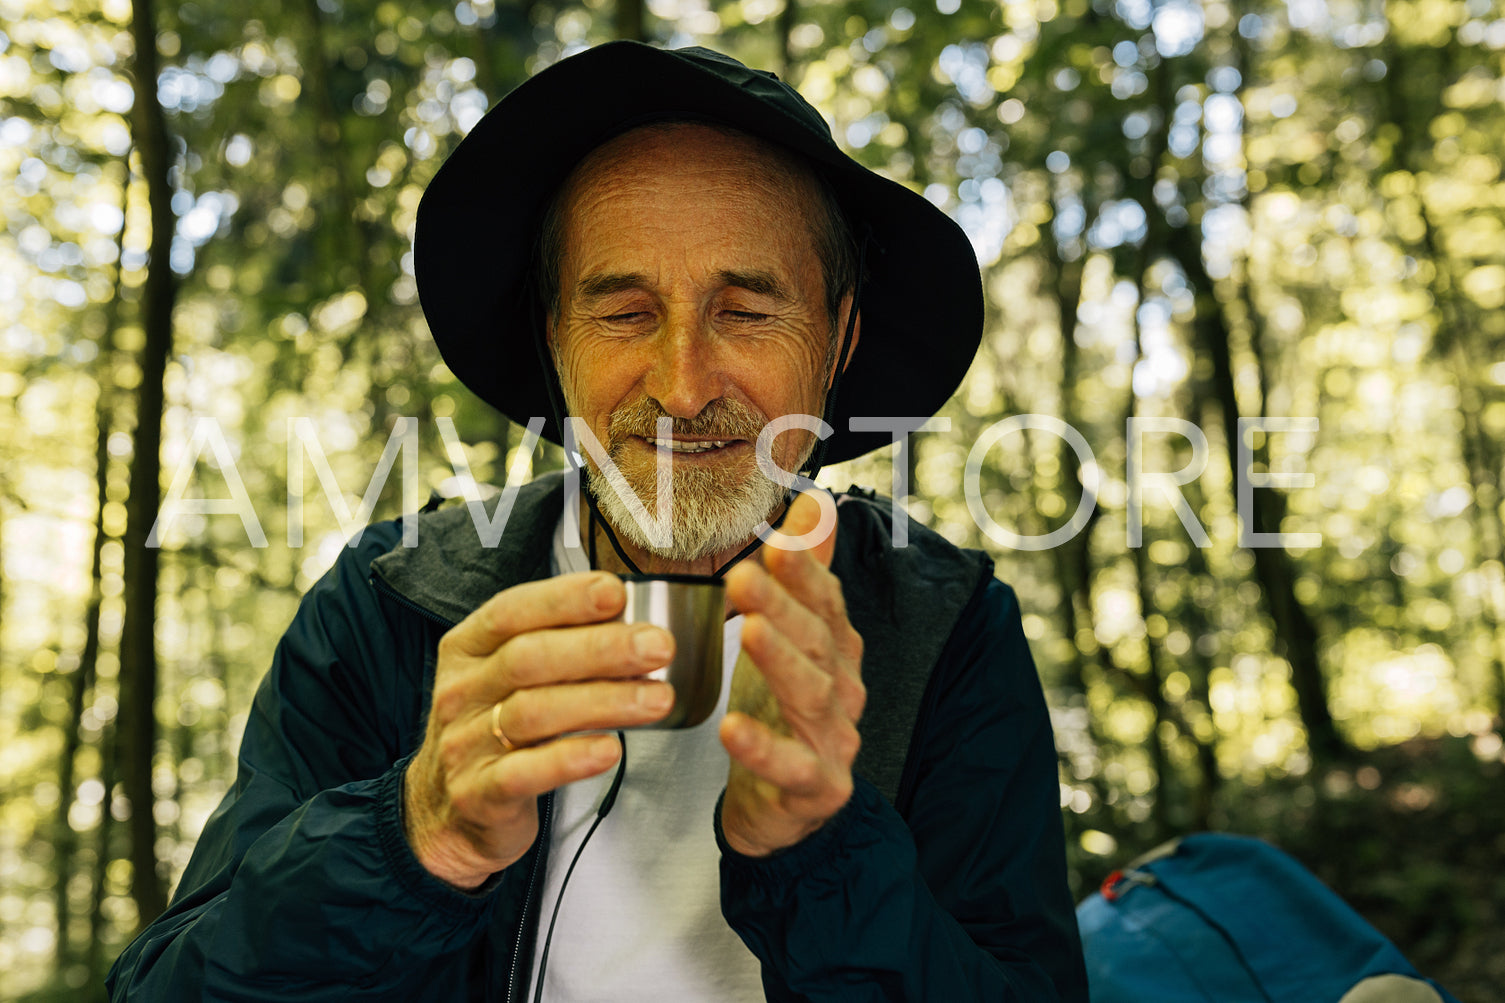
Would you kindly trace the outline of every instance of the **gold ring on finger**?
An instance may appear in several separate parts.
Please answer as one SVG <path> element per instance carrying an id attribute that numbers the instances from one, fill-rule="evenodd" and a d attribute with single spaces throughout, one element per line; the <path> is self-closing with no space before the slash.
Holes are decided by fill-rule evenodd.
<path id="1" fill-rule="evenodd" d="M 502 701 L 498 701 L 493 705 L 491 716 L 491 730 L 498 742 L 504 754 L 513 750 L 517 747 L 507 736 L 501 726 Z"/>

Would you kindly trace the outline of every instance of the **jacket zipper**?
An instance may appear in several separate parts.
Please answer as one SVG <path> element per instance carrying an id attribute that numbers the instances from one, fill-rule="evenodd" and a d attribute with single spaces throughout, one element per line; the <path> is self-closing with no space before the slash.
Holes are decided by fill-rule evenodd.
<path id="1" fill-rule="evenodd" d="M 543 812 L 537 842 L 539 849 L 530 866 L 527 895 L 524 900 L 523 909 L 520 915 L 518 929 L 511 964 L 509 968 L 507 1003 L 512 1003 L 517 982 L 516 974 L 519 966 L 522 943 L 526 929 L 528 911 L 534 900 L 539 869 L 538 862 L 544 851 L 548 841 L 552 812 L 553 797 L 550 793 L 544 797 Z"/>
<path id="2" fill-rule="evenodd" d="M 527 895 L 519 919 L 518 932 L 508 973 L 507 1003 L 512 1003 L 517 980 L 516 976 L 529 909 L 535 897 L 539 870 L 538 863 L 549 836 L 553 799 L 550 794 L 543 797 L 543 811 L 537 842 L 540 848 L 530 866 Z M 456 622 L 434 612 L 403 595 L 383 579 L 377 572 L 373 571 L 369 577 L 370 582 L 377 591 L 404 608 L 448 629 L 454 627 Z"/>
<path id="3" fill-rule="evenodd" d="M 369 581 L 377 591 L 406 609 L 446 628 L 453 628 L 457 622 L 442 616 L 406 597 L 389 584 L 374 570 L 369 577 Z"/>

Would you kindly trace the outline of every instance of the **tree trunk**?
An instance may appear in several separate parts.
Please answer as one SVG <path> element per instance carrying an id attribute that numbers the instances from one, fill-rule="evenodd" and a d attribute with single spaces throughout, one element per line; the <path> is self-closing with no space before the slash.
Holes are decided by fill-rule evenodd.
<path id="1" fill-rule="evenodd" d="M 1084 262 L 1079 258 L 1073 261 L 1064 260 L 1051 227 L 1046 225 L 1041 232 L 1051 274 L 1060 335 L 1061 356 L 1060 419 L 1073 428 L 1077 422 L 1075 399 L 1079 368 L 1079 351 L 1075 338 L 1081 295 Z M 1075 537 L 1063 544 L 1061 558 L 1055 565 L 1062 590 L 1063 603 L 1058 604 L 1060 626 L 1064 635 L 1075 643 L 1078 632 L 1092 629 L 1090 539 L 1101 508 L 1094 507 L 1091 519 Z M 1062 440 L 1058 453 L 1058 476 L 1068 512 L 1074 512 L 1084 493 L 1076 454 L 1069 444 Z M 1070 668 L 1069 679 L 1073 688 L 1085 697 L 1087 688 L 1084 671 L 1087 654 L 1079 651 Z"/>
<path id="2" fill-rule="evenodd" d="M 616 38 L 640 41 L 647 41 L 645 30 L 645 14 L 643 0 L 617 0 L 614 13 L 614 29 Z"/>
<path id="3" fill-rule="evenodd" d="M 107 399 L 102 389 L 99 405 L 96 458 L 97 468 L 96 478 L 98 502 L 91 562 L 91 592 L 86 615 L 86 638 L 78 663 L 70 680 L 69 715 L 59 767 L 59 807 L 56 821 L 55 898 L 57 933 L 55 963 L 59 973 L 70 963 L 72 951 L 69 932 L 71 910 L 68 891 L 78 839 L 69 819 L 76 794 L 75 760 L 81 744 L 82 716 L 87 698 L 93 687 L 100 639 L 101 575 L 101 555 L 105 534 L 102 515 L 107 500 L 108 442 L 110 430 Z"/>
<path id="4" fill-rule="evenodd" d="M 133 136 L 148 189 L 151 229 L 146 278 L 141 293 L 141 323 L 146 337 L 139 358 L 140 382 L 135 395 L 135 441 L 131 465 L 124 552 L 125 611 L 120 646 L 121 723 L 125 733 L 126 790 L 130 805 L 132 892 L 141 925 L 151 922 L 165 907 L 165 890 L 156 868 L 152 776 L 157 734 L 155 703 L 157 684 L 155 624 L 159 554 L 146 542 L 160 505 L 160 451 L 164 395 L 163 376 L 172 345 L 172 316 L 177 285 L 169 263 L 175 225 L 168 169 L 173 155 L 156 86 L 158 71 L 153 0 L 135 0 L 132 22 L 135 99 L 132 118 Z"/>
<path id="5" fill-rule="evenodd" d="M 1085 732 L 1095 754 L 1101 761 L 1106 743 L 1088 697 L 1087 664 L 1095 658 L 1111 682 L 1122 673 L 1109 652 L 1095 641 L 1091 583 L 1093 572 L 1090 543 L 1102 507 L 1096 505 L 1081 532 L 1060 547 L 1059 559 L 1052 562 L 1061 598 L 1055 605 L 1057 628 L 1071 644 L 1073 654 L 1063 673 L 1068 705 L 1080 707 L 1085 716 Z M 1076 423 L 1075 389 L 1079 374 L 1079 352 L 1075 337 L 1081 296 L 1083 261 L 1064 261 L 1052 227 L 1046 226 L 1041 229 L 1046 264 L 1056 307 L 1061 346 L 1060 419 L 1073 428 Z M 1058 474 L 1067 512 L 1075 512 L 1084 490 L 1075 452 L 1063 441 L 1059 453 Z M 1100 768 L 1081 779 L 1091 787 L 1096 804 L 1107 808 L 1110 791 Z M 1093 638 L 1090 650 L 1083 651 L 1077 637 L 1085 634 Z"/>
<path id="6" fill-rule="evenodd" d="M 345 165 L 341 123 L 334 101 L 329 76 L 322 14 L 317 0 L 305 0 L 303 7 L 309 30 L 303 63 L 316 120 L 316 143 L 322 155 L 321 175 L 327 179 L 333 203 L 325 220 L 341 234 L 334 258 L 339 281 L 345 285 L 357 285 L 371 303 L 368 244 L 344 170 Z"/>
<path id="7" fill-rule="evenodd" d="M 532 52 L 533 12 L 539 0 L 518 0 L 512 3 L 496 5 L 491 15 L 478 21 L 472 32 L 473 48 L 477 68 L 476 83 L 486 96 L 488 105 L 494 104 L 500 97 L 526 78 L 526 55 Z"/>
<path id="8" fill-rule="evenodd" d="M 1212 574 L 1202 548 L 1192 545 L 1185 567 L 1191 581 L 1184 595 L 1178 618 L 1192 640 L 1187 672 L 1190 682 L 1188 697 L 1199 705 L 1209 724 L 1209 737 L 1205 740 L 1196 735 L 1193 721 L 1192 735 L 1196 743 L 1199 783 L 1193 802 L 1193 829 L 1203 831 L 1214 828 L 1213 813 L 1215 797 L 1222 781 L 1217 755 L 1218 736 L 1210 696 L 1210 677 L 1215 663 L 1200 644 L 1201 638 L 1221 632 L 1221 627 L 1210 622 L 1204 607 L 1198 602 L 1195 591 L 1197 581 L 1207 581 L 1216 589 L 1219 583 Z M 1200 427 L 1209 410 L 1203 381 L 1193 381 L 1192 399 L 1189 410 L 1192 421 Z M 1206 510 L 1199 479 L 1188 485 L 1187 498 L 1195 513 Z"/>
<path id="9" fill-rule="evenodd" d="M 1276 644 L 1289 662 L 1299 715 L 1307 732 L 1308 745 L 1315 761 L 1329 761 L 1346 756 L 1350 751 L 1332 719 L 1318 652 L 1319 634 L 1312 616 L 1295 594 L 1296 571 L 1292 557 L 1283 547 L 1251 547 L 1256 575 L 1273 622 Z M 1179 265 L 1196 297 L 1194 327 L 1197 341 L 1212 363 L 1212 389 L 1220 404 L 1230 468 L 1235 484 L 1239 476 L 1237 455 L 1239 409 L 1233 372 L 1229 328 L 1201 259 L 1201 249 L 1194 232 L 1186 228 L 1172 229 L 1168 248 Z M 1252 492 L 1251 532 L 1278 532 L 1276 489 L 1263 488 Z"/>
<path id="10" fill-rule="evenodd" d="M 1314 761 L 1331 760 L 1351 752 L 1332 720 L 1318 651 L 1319 633 L 1313 618 L 1294 593 L 1295 569 L 1292 557 L 1282 548 L 1254 548 L 1255 570 L 1274 623 L 1278 643 L 1291 665 L 1292 683 Z M 1199 341 L 1213 361 L 1212 389 L 1220 404 L 1233 480 L 1237 485 L 1237 421 L 1240 414 L 1233 380 L 1228 326 L 1202 263 L 1200 248 L 1183 232 L 1175 253 L 1197 297 L 1196 330 Z M 1263 415 L 1269 383 L 1262 324 L 1246 277 L 1240 292 L 1249 312 L 1251 344 L 1259 374 L 1257 414 Z M 1278 532 L 1286 510 L 1284 494 L 1270 488 L 1253 491 L 1253 532 Z M 1250 44 L 1238 31 L 1229 30 L 1228 37 L 1241 83 L 1235 94 L 1246 108 L 1245 94 L 1254 77 Z M 1255 448 L 1255 459 L 1268 467 L 1266 446 Z M 1248 209 L 1247 191 L 1240 202 Z"/>
<path id="11" fill-rule="evenodd" d="M 1418 209 L 1423 226 L 1420 246 L 1409 250 L 1418 257 L 1425 257 L 1432 265 L 1428 290 L 1442 319 L 1433 337 L 1434 352 L 1449 370 L 1458 386 L 1458 409 L 1462 422 L 1460 449 L 1468 474 L 1478 552 L 1485 585 L 1479 626 L 1487 642 L 1490 681 L 1497 728 L 1505 735 L 1505 597 L 1505 581 L 1499 569 L 1505 564 L 1505 523 L 1501 517 L 1501 459 L 1498 446 L 1484 430 L 1481 413 L 1484 403 L 1478 386 L 1478 367 L 1468 346 L 1474 333 L 1458 295 L 1460 284 L 1445 253 L 1441 249 L 1435 222 L 1422 194 L 1417 193 Z M 1420 155 L 1426 144 L 1418 142 L 1404 81 L 1412 68 L 1400 45 L 1387 44 L 1384 57 L 1390 69 L 1383 80 L 1387 119 L 1398 131 L 1394 154 L 1396 166 L 1417 176 L 1426 170 Z M 1453 76 L 1446 68 L 1438 75 L 1444 78 Z M 1439 58 L 1448 59 L 1446 49 Z"/>
<path id="12" fill-rule="evenodd" d="M 79 840 L 68 821 L 76 796 L 75 759 L 81 743 L 81 720 L 84 706 L 95 684 L 100 638 L 102 550 L 105 539 L 103 515 L 108 500 L 109 440 L 113 416 L 110 349 L 117 327 L 124 294 L 123 270 L 117 263 L 113 295 L 106 309 L 96 372 L 99 397 L 96 404 L 96 519 L 91 561 L 90 597 L 86 612 L 86 637 L 70 692 L 70 721 L 60 762 L 58 831 L 56 908 L 57 934 L 55 961 L 59 972 L 68 964 L 72 950 L 69 933 L 71 910 L 67 889 Z M 121 202 L 123 219 L 128 208 L 131 178 L 128 152 L 122 164 L 125 168 Z M 123 226 L 118 250 L 123 252 L 125 230 Z M 108 814 L 108 796 L 103 811 Z"/>
<path id="13" fill-rule="evenodd" d="M 108 867 L 114 856 L 111 844 L 114 825 L 112 807 L 117 777 L 117 763 L 120 753 L 118 716 L 115 723 L 106 722 L 102 724 L 100 742 L 102 764 L 100 778 L 104 791 L 101 817 L 96 839 L 96 850 L 91 885 L 90 937 L 86 953 L 86 967 L 92 978 L 101 977 L 103 963 L 102 950 L 105 936 L 110 924 L 103 907 L 109 892 L 108 881 Z"/>
<path id="14" fill-rule="evenodd" d="M 1164 222 L 1149 213 L 1154 203 L 1153 185 L 1168 148 L 1168 129 L 1174 113 L 1174 100 L 1171 91 L 1170 66 L 1162 62 L 1151 70 L 1151 80 L 1161 111 L 1158 125 L 1150 137 L 1147 157 L 1149 168 L 1131 183 L 1131 191 L 1145 208 L 1147 224 L 1146 235 L 1137 255 L 1134 269 L 1135 313 L 1131 323 L 1133 350 L 1122 427 L 1127 430 L 1129 421 L 1137 416 L 1138 400 L 1134 385 L 1134 372 L 1143 356 L 1139 308 L 1145 301 L 1146 278 L 1150 265 L 1162 253 Z M 1176 787 L 1162 726 L 1168 721 L 1168 704 L 1165 696 L 1163 663 L 1165 658 L 1158 641 L 1149 631 L 1149 621 L 1154 609 L 1146 540 L 1142 538 L 1139 545 L 1130 548 L 1134 567 L 1137 596 L 1145 629 L 1145 691 L 1153 713 L 1152 732 L 1149 739 L 1149 752 L 1157 783 L 1152 816 L 1161 838 L 1171 830 L 1171 800 Z M 1125 457 L 1129 455 L 1130 445 L 1126 440 Z"/>
<path id="15" fill-rule="evenodd" d="M 1137 593 L 1145 626 L 1146 670 L 1145 692 L 1153 713 L 1153 723 L 1147 745 L 1156 784 L 1152 814 L 1159 839 L 1171 831 L 1171 803 L 1176 787 L 1162 726 L 1169 720 L 1164 688 L 1163 657 L 1158 640 L 1150 634 L 1148 623 L 1153 604 L 1149 580 L 1149 568 L 1145 550 L 1143 546 L 1131 548 Z"/>
<path id="16" fill-rule="evenodd" d="M 1211 661 L 1202 651 L 1199 642 L 1201 637 L 1208 635 L 1213 629 L 1201 607 L 1193 600 L 1183 604 L 1183 614 L 1180 619 L 1192 641 L 1188 675 L 1190 680 L 1189 697 L 1200 704 L 1211 726 L 1210 736 L 1205 740 L 1196 734 L 1194 725 L 1191 736 L 1195 745 L 1199 780 L 1192 806 L 1192 828 L 1200 832 L 1214 828 L 1212 817 L 1215 797 L 1222 781 L 1217 758 L 1217 731 L 1212 719 L 1210 689 Z M 1201 578 L 1212 580 L 1200 548 L 1192 546 L 1187 566 L 1194 580 Z"/>

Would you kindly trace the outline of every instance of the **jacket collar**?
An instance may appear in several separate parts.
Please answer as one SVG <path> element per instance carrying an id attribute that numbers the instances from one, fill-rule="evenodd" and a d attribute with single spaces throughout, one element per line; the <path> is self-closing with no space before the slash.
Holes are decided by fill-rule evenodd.
<path id="1" fill-rule="evenodd" d="M 418 544 L 410 548 L 400 545 L 371 562 L 373 577 L 430 616 L 453 624 L 460 621 L 498 592 L 519 583 L 547 577 L 551 574 L 550 556 L 554 531 L 563 510 L 563 471 L 542 475 L 519 489 L 496 546 L 484 546 L 469 504 L 407 517 L 419 519 Z M 504 497 L 500 496 L 488 506 L 487 517 L 494 517 Z"/>

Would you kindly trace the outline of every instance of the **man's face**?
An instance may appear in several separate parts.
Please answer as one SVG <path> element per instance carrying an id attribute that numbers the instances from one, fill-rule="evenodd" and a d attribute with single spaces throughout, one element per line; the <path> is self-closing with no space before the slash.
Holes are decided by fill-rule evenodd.
<path id="1" fill-rule="evenodd" d="M 657 448 L 673 448 L 675 539 L 670 549 L 651 548 L 595 470 L 592 483 L 612 524 L 640 546 L 679 561 L 705 558 L 740 544 L 778 504 L 783 490 L 758 471 L 754 452 L 757 435 L 768 421 L 787 414 L 819 414 L 827 381 L 832 332 L 811 225 L 820 212 L 813 181 L 756 140 L 692 124 L 635 129 L 597 150 L 569 182 L 565 196 L 559 311 L 550 336 L 569 413 L 585 420 L 651 513 L 654 509 Z M 814 446 L 814 436 L 796 429 L 778 437 L 771 456 L 782 469 L 796 470 Z M 656 441 L 656 418 L 674 418 L 673 442 Z"/>

